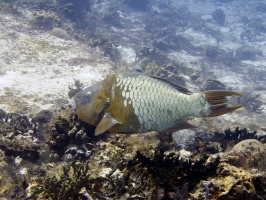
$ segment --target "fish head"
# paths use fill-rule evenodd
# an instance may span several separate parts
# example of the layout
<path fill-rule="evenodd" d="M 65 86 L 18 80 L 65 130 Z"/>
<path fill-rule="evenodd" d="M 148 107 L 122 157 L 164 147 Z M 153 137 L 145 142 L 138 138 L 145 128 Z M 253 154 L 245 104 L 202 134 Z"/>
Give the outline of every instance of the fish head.
<path fill-rule="evenodd" d="M 78 116 L 81 120 L 90 124 L 96 126 L 102 118 L 104 114 L 105 109 L 109 107 L 110 103 L 110 100 L 106 95 L 101 89 L 101 83 L 97 83 L 99 84 L 94 85 L 83 90 L 77 93 L 73 98 L 76 106 L 75 111 Z"/>

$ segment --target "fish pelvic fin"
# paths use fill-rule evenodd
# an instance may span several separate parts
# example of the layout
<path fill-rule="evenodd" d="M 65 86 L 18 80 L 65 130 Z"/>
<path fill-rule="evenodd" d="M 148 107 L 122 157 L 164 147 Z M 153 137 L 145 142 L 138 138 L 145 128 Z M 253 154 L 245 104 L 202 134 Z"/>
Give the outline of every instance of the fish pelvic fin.
<path fill-rule="evenodd" d="M 109 113 L 105 113 L 102 119 L 97 126 L 95 130 L 95 136 L 97 136 L 103 133 L 108 130 L 112 127 L 117 124 L 121 124 L 119 122 L 112 117 Z"/>
<path fill-rule="evenodd" d="M 223 115 L 223 114 L 231 112 L 239 108 L 244 107 L 244 104 L 240 104 L 231 106 L 229 105 L 227 97 L 232 96 L 243 96 L 243 94 L 237 92 L 222 90 L 211 90 L 203 92 L 202 93 L 203 95 L 204 93 L 209 104 L 209 108 L 207 112 L 202 114 L 205 117 L 213 117 Z"/>

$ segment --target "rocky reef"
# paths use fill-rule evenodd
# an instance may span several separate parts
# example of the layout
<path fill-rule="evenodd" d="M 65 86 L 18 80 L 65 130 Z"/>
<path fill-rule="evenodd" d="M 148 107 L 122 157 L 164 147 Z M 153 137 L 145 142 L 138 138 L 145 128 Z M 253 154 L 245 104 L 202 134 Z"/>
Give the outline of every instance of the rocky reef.
<path fill-rule="evenodd" d="M 161 134 L 154 132 L 142 134 L 113 134 L 107 133 L 98 137 L 93 136 L 94 128 L 78 119 L 71 108 L 65 107 L 51 114 L 44 111 L 35 118 L 30 118 L 16 114 L 11 114 L 1 111 L 1 169 L 6 170 L 6 174 L 1 174 L 0 193 L 1 198 L 44 199 L 75 199 L 79 198 L 92 199 L 221 199 L 227 198 L 232 199 L 242 198 L 251 199 L 265 199 L 266 179 L 264 168 L 266 161 L 266 150 L 263 137 L 258 137 L 255 132 L 250 132 L 245 129 L 238 128 L 234 131 L 226 130 L 222 133 L 207 133 L 200 129 L 193 132 L 180 132 L 178 136 L 174 134 Z M 44 116 L 50 116 L 49 120 L 43 120 Z M 24 136 L 31 141 L 22 139 Z M 193 142 L 190 138 L 196 138 Z"/>

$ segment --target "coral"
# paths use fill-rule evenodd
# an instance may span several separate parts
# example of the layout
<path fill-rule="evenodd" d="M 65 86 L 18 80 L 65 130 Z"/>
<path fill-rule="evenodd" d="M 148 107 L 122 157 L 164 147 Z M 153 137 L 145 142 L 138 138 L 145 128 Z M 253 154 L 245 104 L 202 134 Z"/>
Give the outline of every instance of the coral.
<path fill-rule="evenodd" d="M 216 134 L 210 138 L 209 134 L 201 130 L 196 130 L 189 138 L 195 138 L 191 151 L 185 150 L 177 151 L 174 147 L 171 134 L 161 134 L 154 132 L 143 134 L 124 135 L 120 134 L 107 134 L 97 137 L 93 137 L 94 127 L 80 121 L 70 107 L 65 107 L 55 112 L 49 122 L 38 122 L 42 132 L 46 137 L 41 141 L 50 145 L 40 156 L 43 166 L 38 165 L 28 166 L 22 157 L 15 157 L 12 171 L 17 170 L 16 174 L 20 174 L 21 182 L 15 182 L 19 177 L 7 175 L 10 184 L 1 191 L 10 197 L 19 198 L 26 193 L 28 199 L 76 199 L 80 198 L 107 199 L 169 199 L 206 198 L 206 192 L 209 192 L 209 198 L 216 197 L 221 199 L 225 196 L 229 198 L 242 195 L 238 189 L 242 189 L 245 195 L 251 197 L 255 190 L 260 190 L 260 196 L 264 195 L 262 191 L 265 187 L 264 177 L 256 174 L 248 176 L 244 168 L 241 174 L 238 168 L 233 168 L 232 164 L 236 165 L 234 159 L 242 155 L 257 158 L 254 153 L 259 149 L 255 144 L 253 152 L 245 152 L 250 149 L 248 145 L 244 146 L 245 154 L 241 151 L 228 154 L 219 153 L 218 150 L 210 150 L 211 144 L 224 145 L 223 151 L 228 146 L 222 142 L 234 143 L 249 137 L 255 137 L 255 132 L 250 133 L 245 129 L 228 130 L 220 134 Z M 2 110 L 0 114 L 1 123 L 12 122 L 22 130 L 27 131 L 22 124 L 32 123 L 37 119 L 27 121 L 23 116 L 25 123 L 16 123 L 20 115 L 11 115 Z M 233 178 L 225 176 L 227 168 L 236 174 Z M 5 126 L 5 131 L 12 130 L 12 126 Z M 265 163 L 266 159 L 258 157 L 260 162 Z M 261 166 L 248 163 L 250 167 Z M 202 180 L 207 180 L 207 184 L 203 184 Z M 28 145 L 33 141 L 23 142 Z M 4 184 L 0 180 L 0 187 Z M 234 182 L 226 184 L 228 180 Z M 229 191 L 226 195 L 223 191 Z M 209 153 L 218 153 L 212 155 Z"/>
<path fill-rule="evenodd" d="M 8 192 L 7 190 L 7 198 L 12 199 L 19 199 L 25 196 L 25 190 L 18 185 L 13 185 L 9 190 Z"/>
<path fill-rule="evenodd" d="M 221 163 L 217 169 L 215 178 L 211 178 L 207 180 L 208 186 L 207 191 L 205 185 L 206 181 L 202 181 L 194 188 L 196 189 L 189 194 L 189 199 L 193 200 L 200 199 L 206 199 L 206 191 L 210 192 L 208 195 L 210 199 L 261 199 L 256 193 L 256 191 L 252 181 L 254 175 L 242 169 L 231 166 L 225 163 Z"/>
<path fill-rule="evenodd" d="M 169 153 L 165 152 L 161 151 L 155 151 L 153 157 L 147 157 L 137 152 L 135 158 L 128 162 L 127 167 L 128 175 L 129 179 L 128 185 L 135 185 L 128 190 L 129 195 L 140 194 L 145 197 L 149 196 L 153 199 L 160 199 L 164 197 L 172 196 L 174 199 L 182 195 L 184 196 L 189 191 L 193 184 L 198 182 L 214 172 L 219 161 L 217 159 L 213 162 L 206 165 L 206 159 L 208 158 L 201 157 L 195 160 L 192 158 L 180 159 L 180 155 L 173 152 Z M 191 177 L 194 183 L 190 183 L 190 186 L 185 186 L 187 182 Z M 183 186 L 186 191 L 182 191 L 182 187 Z M 181 190 L 183 193 L 179 194 Z M 162 196 L 159 198 L 160 194 Z"/>
<path fill-rule="evenodd" d="M 216 9 L 212 14 L 212 18 L 215 22 L 216 21 L 217 24 L 221 26 L 224 26 L 225 20 L 225 15 L 223 10 L 221 9 Z"/>
<path fill-rule="evenodd" d="M 0 131 L 1 135 L 0 140 L 0 147 L 5 153 L 5 155 L 9 157 L 14 156 L 14 157 L 19 156 L 24 159 L 27 159 L 31 161 L 34 161 L 39 158 L 40 154 L 40 142 L 37 136 L 38 123 L 33 119 L 30 120 L 27 116 L 25 116 L 13 113 L 6 113 L 2 111 L 2 121 L 0 121 L 1 128 Z"/>
<path fill-rule="evenodd" d="M 136 153 L 138 151 L 140 151 L 143 155 L 147 156 L 147 157 L 152 155 L 154 152 L 154 150 L 158 148 L 160 144 L 161 143 L 157 132 L 152 132 L 148 133 L 140 134 L 135 134 L 128 136 L 123 139 L 123 144 L 125 145 L 127 154 L 125 155 L 133 157 Z M 145 141 L 149 144 L 147 145 L 143 145 L 144 140 Z"/>
<path fill-rule="evenodd" d="M 36 116 L 36 120 L 40 123 L 48 123 L 52 117 L 53 115 L 53 113 L 49 110 L 41 110 Z"/>
<path fill-rule="evenodd" d="M 60 156 L 58 157 L 62 157 L 67 148 L 68 145 L 85 143 L 85 141 L 93 136 L 91 133 L 93 133 L 95 128 L 92 126 L 78 119 L 77 115 L 74 112 L 72 108 L 66 108 L 57 112 L 51 120 L 49 125 L 50 129 L 48 132 L 47 136 L 47 140 L 50 147 L 54 152 Z"/>
<path fill-rule="evenodd" d="M 70 35 L 65 30 L 61 28 L 53 28 L 50 32 L 51 35 L 64 39 L 70 39 Z"/>
<path fill-rule="evenodd" d="M 109 174 L 109 171 L 116 170 L 114 167 L 110 169 L 111 166 L 115 166 L 119 165 L 127 160 L 128 160 L 127 156 L 123 154 L 125 150 L 120 146 L 116 145 L 115 146 L 113 141 L 110 141 L 106 142 L 102 141 L 97 144 L 97 146 L 92 150 L 94 151 L 98 151 L 98 153 L 96 154 L 92 154 L 90 158 L 90 166 L 92 173 L 92 178 L 103 177 L 104 177 Z M 119 140 L 121 139 L 117 138 L 114 138 L 113 137 L 114 141 Z"/>
<path fill-rule="evenodd" d="M 88 144 L 84 144 L 80 147 L 76 146 L 73 146 L 67 149 L 64 153 L 65 160 L 84 160 L 89 158 L 92 153 L 92 151 L 91 151 L 93 148 L 94 147 L 93 144 L 87 143 Z"/>

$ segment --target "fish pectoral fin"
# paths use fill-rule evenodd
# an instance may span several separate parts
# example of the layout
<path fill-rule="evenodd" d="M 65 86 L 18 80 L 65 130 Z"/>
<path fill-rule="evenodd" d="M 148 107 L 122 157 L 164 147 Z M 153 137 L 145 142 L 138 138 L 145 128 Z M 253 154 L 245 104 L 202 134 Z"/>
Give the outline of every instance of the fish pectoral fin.
<path fill-rule="evenodd" d="M 181 121 L 183 122 L 179 122 L 178 124 L 172 126 L 172 127 L 165 130 L 162 132 L 172 132 L 179 131 L 184 129 L 188 129 L 195 128 L 197 127 L 191 124 L 186 121 Z"/>
<path fill-rule="evenodd" d="M 103 133 L 108 130 L 112 127 L 117 124 L 121 124 L 119 122 L 112 117 L 109 113 L 105 113 L 104 116 L 97 126 L 95 132 L 95 136 L 97 136 Z"/>

